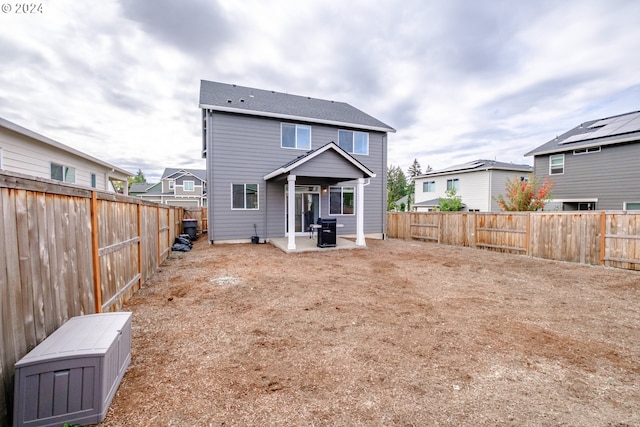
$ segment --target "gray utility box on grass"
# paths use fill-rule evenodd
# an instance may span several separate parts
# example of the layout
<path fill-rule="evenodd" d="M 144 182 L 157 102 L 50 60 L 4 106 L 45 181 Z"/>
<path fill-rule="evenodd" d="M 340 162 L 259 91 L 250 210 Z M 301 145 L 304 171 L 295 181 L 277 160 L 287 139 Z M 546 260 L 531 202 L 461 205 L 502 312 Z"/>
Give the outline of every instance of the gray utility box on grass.
<path fill-rule="evenodd" d="M 65 423 L 82 425 L 99 423 L 104 420 L 107 410 L 131 359 L 131 312 L 119 312 L 88 315 L 75 317 L 69 320 L 19 361 L 15 364 L 15 383 L 13 425 L 17 427 L 26 426 L 60 426 Z"/>

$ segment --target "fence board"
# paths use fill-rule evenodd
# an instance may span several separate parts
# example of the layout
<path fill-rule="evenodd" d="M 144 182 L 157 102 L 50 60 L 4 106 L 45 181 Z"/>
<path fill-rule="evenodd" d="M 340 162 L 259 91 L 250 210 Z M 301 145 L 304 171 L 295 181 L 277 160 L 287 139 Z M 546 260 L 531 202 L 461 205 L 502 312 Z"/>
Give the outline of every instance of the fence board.
<path fill-rule="evenodd" d="M 613 267 L 640 270 L 640 214 L 629 212 L 552 212 L 474 213 L 427 212 L 429 213 L 387 213 L 387 236 L 392 238 L 411 239 L 528 255 L 540 258 L 595 265 L 602 264 Z"/>
<path fill-rule="evenodd" d="M 170 254 L 170 244 L 181 226 L 182 208 L 159 206 L 165 217 L 164 224 L 159 225 L 158 205 L 135 198 L 106 193 L 98 193 L 68 185 L 11 173 L 0 171 L 0 295 L 0 417 L 0 425 L 10 425 L 13 400 L 14 363 L 72 316 L 94 313 L 103 292 L 110 305 L 107 309 L 119 309 L 138 287 L 156 271 L 158 266 Z M 95 264 L 91 253 L 94 237 L 97 243 Z M 98 294 L 94 285 L 94 280 L 101 280 Z M 96 197 L 96 210 L 92 209 L 92 197 Z M 101 246 L 104 250 L 98 258 L 98 253 Z M 95 274 L 103 265 L 105 270 Z"/>

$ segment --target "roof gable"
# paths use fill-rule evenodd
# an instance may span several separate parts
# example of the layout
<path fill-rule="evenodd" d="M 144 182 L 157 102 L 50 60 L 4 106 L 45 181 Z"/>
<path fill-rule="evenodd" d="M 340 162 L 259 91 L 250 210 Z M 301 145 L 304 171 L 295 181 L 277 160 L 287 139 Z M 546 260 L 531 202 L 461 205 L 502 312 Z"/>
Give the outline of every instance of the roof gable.
<path fill-rule="evenodd" d="M 200 91 L 200 108 L 242 114 L 263 116 L 293 120 L 314 122 L 326 124 L 387 132 L 396 132 L 393 128 L 358 109 L 346 103 L 301 96 L 216 82 L 202 80 Z"/>
<path fill-rule="evenodd" d="M 206 170 L 202 169 L 185 169 L 169 168 L 165 168 L 163 173 L 161 179 L 177 179 L 185 175 L 191 175 L 198 179 L 202 181 L 206 181 Z"/>
<path fill-rule="evenodd" d="M 269 180 L 278 176 L 291 173 L 294 169 L 298 168 L 316 159 L 328 151 L 332 151 L 336 153 L 340 159 L 345 160 L 367 177 L 372 178 L 376 176 L 373 172 L 333 142 L 330 142 L 319 148 L 310 151 L 300 156 L 285 164 L 279 168 L 264 176 L 264 180 Z"/>

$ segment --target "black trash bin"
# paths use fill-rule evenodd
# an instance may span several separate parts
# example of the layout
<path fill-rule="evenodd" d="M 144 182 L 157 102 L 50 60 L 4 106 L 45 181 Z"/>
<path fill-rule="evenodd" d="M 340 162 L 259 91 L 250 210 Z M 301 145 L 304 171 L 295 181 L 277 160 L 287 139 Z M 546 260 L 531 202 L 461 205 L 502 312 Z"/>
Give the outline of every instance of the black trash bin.
<path fill-rule="evenodd" d="M 184 234 L 188 234 L 191 240 L 195 241 L 197 237 L 197 220 L 195 219 L 185 219 L 182 221 L 183 227 L 183 232 Z"/>
<path fill-rule="evenodd" d="M 332 247 L 336 247 L 336 226 L 337 222 L 336 218 L 319 218 L 317 222 L 320 226 L 317 230 L 318 237 L 317 242 L 317 246 L 323 248 Z"/>

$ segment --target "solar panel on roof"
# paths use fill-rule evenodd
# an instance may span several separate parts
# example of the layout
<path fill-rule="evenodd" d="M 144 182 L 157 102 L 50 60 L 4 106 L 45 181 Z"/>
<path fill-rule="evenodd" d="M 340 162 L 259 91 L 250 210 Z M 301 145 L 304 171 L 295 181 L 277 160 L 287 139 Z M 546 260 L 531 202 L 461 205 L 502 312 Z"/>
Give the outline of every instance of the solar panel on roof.
<path fill-rule="evenodd" d="M 640 131 L 640 112 L 617 117 L 601 120 L 589 126 L 589 129 L 593 129 L 592 131 L 571 136 L 562 141 L 559 142 L 559 145 L 593 139 L 607 137 L 632 132 Z M 598 126 L 603 123 L 605 125 Z"/>

